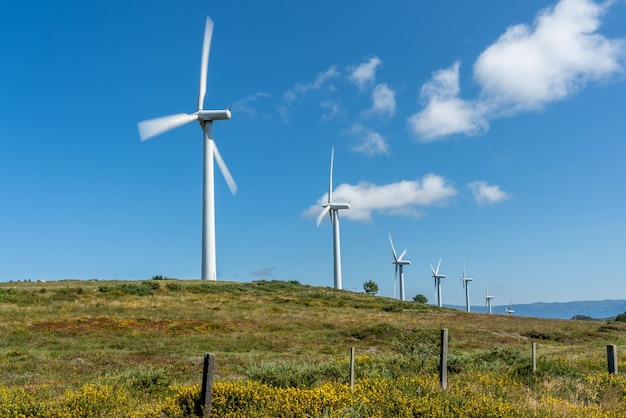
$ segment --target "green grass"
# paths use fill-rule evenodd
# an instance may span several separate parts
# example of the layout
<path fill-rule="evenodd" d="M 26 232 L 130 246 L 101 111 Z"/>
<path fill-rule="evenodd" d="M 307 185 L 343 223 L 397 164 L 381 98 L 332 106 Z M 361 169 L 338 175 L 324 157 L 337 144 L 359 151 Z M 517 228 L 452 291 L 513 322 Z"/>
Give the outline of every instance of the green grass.
<path fill-rule="evenodd" d="M 549 378 L 583 379 L 585 374 L 606 371 L 606 344 L 626 345 L 626 324 L 568 320 L 550 320 L 511 316 L 477 314 L 358 293 L 302 285 L 296 282 L 266 281 L 247 283 L 189 281 L 160 279 L 141 282 L 115 281 L 77 281 L 0 283 L 0 381 L 3 386 L 45 388 L 50 393 L 62 394 L 69 389 L 77 390 L 91 382 L 102 382 L 148 396 L 161 396 L 171 384 L 194 385 L 200 383 L 203 353 L 211 352 L 216 355 L 216 381 L 250 379 L 277 387 L 311 388 L 329 382 L 348 382 L 349 348 L 355 347 L 358 354 L 366 356 L 359 364 L 356 377 L 381 378 L 433 374 L 437 372 L 440 328 L 449 328 L 449 380 L 466 372 L 504 372 L 532 385 Z M 538 342 L 538 372 L 532 376 L 530 372 L 530 341 Z M 624 356 L 620 354 L 620 368 L 626 367 Z"/>

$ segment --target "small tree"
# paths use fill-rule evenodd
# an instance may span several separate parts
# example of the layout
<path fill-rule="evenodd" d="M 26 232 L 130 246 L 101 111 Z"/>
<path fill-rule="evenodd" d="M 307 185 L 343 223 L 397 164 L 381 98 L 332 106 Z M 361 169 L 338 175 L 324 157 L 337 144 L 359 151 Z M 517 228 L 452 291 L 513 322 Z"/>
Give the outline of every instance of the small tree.
<path fill-rule="evenodd" d="M 626 311 L 623 313 L 619 314 L 615 317 L 615 321 L 622 322 L 626 322 Z"/>
<path fill-rule="evenodd" d="M 418 294 L 413 297 L 413 301 L 414 301 L 418 303 L 426 304 L 428 303 L 428 299 L 422 294 Z"/>
<path fill-rule="evenodd" d="M 365 293 L 371 295 L 376 295 L 379 289 L 377 284 L 374 281 L 370 280 L 364 283 L 363 286 Z"/>

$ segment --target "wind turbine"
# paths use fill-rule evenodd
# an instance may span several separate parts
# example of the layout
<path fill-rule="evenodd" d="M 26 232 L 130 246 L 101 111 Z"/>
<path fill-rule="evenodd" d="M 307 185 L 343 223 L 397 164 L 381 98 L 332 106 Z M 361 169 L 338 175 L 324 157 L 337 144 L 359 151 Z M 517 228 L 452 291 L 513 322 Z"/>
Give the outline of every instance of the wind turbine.
<path fill-rule="evenodd" d="M 488 313 L 491 314 L 492 314 L 492 305 L 491 301 L 496 297 L 494 296 L 489 295 L 488 288 L 487 288 L 485 297 L 485 301 L 488 308 Z"/>
<path fill-rule="evenodd" d="M 434 279 L 437 304 L 440 307 L 442 307 L 441 278 L 446 278 L 446 274 L 439 274 L 439 270 L 441 262 L 441 258 L 440 259 L 436 269 L 434 269 L 431 263 L 430 265 L 432 272 L 432 276 Z"/>
<path fill-rule="evenodd" d="M 409 260 L 404 260 L 403 258 L 408 250 L 405 248 L 398 258 L 392 239 L 391 234 L 389 234 L 389 239 L 391 246 L 394 259 L 393 264 L 395 264 L 394 297 L 395 299 L 395 284 L 398 278 L 398 274 L 399 272 L 400 284 L 400 300 L 405 301 L 404 286 L 404 278 L 403 265 L 408 265 L 412 262 Z"/>
<path fill-rule="evenodd" d="M 512 309 L 511 310 L 511 305 L 512 301 L 510 301 L 510 302 L 506 309 L 506 313 L 509 317 L 512 313 L 516 312 Z"/>
<path fill-rule="evenodd" d="M 467 312 L 470 312 L 470 305 L 469 286 L 469 282 L 473 280 L 473 278 L 467 277 L 466 278 L 465 264 L 464 262 L 463 275 L 462 280 L 466 295 L 466 308 Z"/>
<path fill-rule="evenodd" d="M 329 214 L 333 227 L 334 266 L 334 289 L 342 289 L 341 257 L 340 252 L 340 240 L 339 217 L 339 210 L 344 209 L 350 209 L 350 203 L 342 203 L 334 202 L 332 198 L 332 180 L 334 157 L 334 148 L 333 146 L 331 153 L 330 175 L 328 197 L 328 202 L 321 206 L 324 208 L 317 218 L 317 227 L 318 227 L 327 213 Z"/>
<path fill-rule="evenodd" d="M 207 16 L 206 20 L 201 62 L 199 89 L 197 105 L 197 111 L 189 114 L 181 113 L 148 120 L 137 123 L 141 140 L 143 141 L 194 121 L 198 121 L 203 131 L 203 191 L 202 224 L 202 272 L 201 279 L 206 280 L 216 280 L 215 212 L 214 199 L 214 161 L 217 163 L 232 194 L 236 194 L 237 186 L 226 165 L 213 139 L 212 130 L 213 121 L 231 119 L 231 113 L 229 109 L 219 110 L 203 110 L 205 96 L 209 55 L 213 29 L 213 21 Z"/>

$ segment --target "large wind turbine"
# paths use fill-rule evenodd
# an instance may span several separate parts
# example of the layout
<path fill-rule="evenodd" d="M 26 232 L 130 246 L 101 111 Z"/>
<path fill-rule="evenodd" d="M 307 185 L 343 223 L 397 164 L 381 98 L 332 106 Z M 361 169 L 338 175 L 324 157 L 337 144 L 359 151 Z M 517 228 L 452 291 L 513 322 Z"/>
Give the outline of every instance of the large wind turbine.
<path fill-rule="evenodd" d="M 467 277 L 466 278 L 465 264 L 464 262 L 463 275 L 463 276 L 461 280 L 463 281 L 463 286 L 465 290 L 466 296 L 466 308 L 467 312 L 470 312 L 470 305 L 469 286 L 469 282 L 473 280 L 473 278 Z"/>
<path fill-rule="evenodd" d="M 485 297 L 485 301 L 488 308 L 488 313 L 491 314 L 492 314 L 492 300 L 496 297 L 494 296 L 489 295 L 488 288 L 487 288 Z"/>
<path fill-rule="evenodd" d="M 340 241 L 339 218 L 339 210 L 344 209 L 350 209 L 350 203 L 338 203 L 333 201 L 332 196 L 332 179 L 334 156 L 334 148 L 333 146 L 331 153 L 330 175 L 328 197 L 328 202 L 322 206 L 324 208 L 317 218 L 317 224 L 318 228 L 327 212 L 329 214 L 333 227 L 334 266 L 334 289 L 342 289 L 341 257 L 340 252 Z"/>
<path fill-rule="evenodd" d="M 229 109 L 221 110 L 204 110 L 203 107 L 206 90 L 206 85 L 210 46 L 213 32 L 213 21 L 207 16 L 206 20 L 201 62 L 198 100 L 197 105 L 197 111 L 189 114 L 183 113 L 142 121 L 138 125 L 141 140 L 144 141 L 168 131 L 194 121 L 198 121 L 203 131 L 203 197 L 202 220 L 202 272 L 201 279 L 206 280 L 216 280 L 215 212 L 214 201 L 214 160 L 216 161 L 233 195 L 237 192 L 237 186 L 218 150 L 213 138 L 212 131 L 213 121 L 231 119 L 231 113 Z"/>
<path fill-rule="evenodd" d="M 404 284 L 404 278 L 403 265 L 408 265 L 412 262 L 409 260 L 404 260 L 403 258 L 408 250 L 405 248 L 398 258 L 392 239 L 391 234 L 389 234 L 389 239 L 391 246 L 394 259 L 392 262 L 395 266 L 394 296 L 395 298 L 395 282 L 397 280 L 399 272 L 400 290 L 400 300 L 405 301 Z"/>
<path fill-rule="evenodd" d="M 431 263 L 430 265 L 432 272 L 432 277 L 434 278 L 437 304 L 440 307 L 442 307 L 442 299 L 441 284 L 441 280 L 442 278 L 446 278 L 446 274 L 439 274 L 439 270 L 441 262 L 441 258 L 440 259 L 436 269 L 434 269 Z"/>

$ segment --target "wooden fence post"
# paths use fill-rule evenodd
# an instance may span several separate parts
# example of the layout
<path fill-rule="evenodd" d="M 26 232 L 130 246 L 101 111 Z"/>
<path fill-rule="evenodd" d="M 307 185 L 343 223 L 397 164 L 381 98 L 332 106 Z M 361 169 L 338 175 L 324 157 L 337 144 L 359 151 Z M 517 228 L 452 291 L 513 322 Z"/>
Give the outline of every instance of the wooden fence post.
<path fill-rule="evenodd" d="M 212 396 L 212 390 L 214 374 L 215 362 L 215 355 L 210 353 L 206 353 L 204 357 L 202 384 L 200 403 L 200 408 L 203 408 L 203 411 L 199 411 L 201 416 L 205 415 L 210 415 L 211 410 Z"/>
<path fill-rule="evenodd" d="M 354 390 L 355 376 L 355 349 L 353 346 L 351 349 L 350 370 L 350 384 L 352 392 Z"/>
<path fill-rule="evenodd" d="M 440 384 L 444 391 L 447 387 L 447 366 L 448 344 L 448 329 L 443 328 L 445 329 L 441 329 L 441 342 L 440 363 L 439 367 L 440 379 Z"/>
<path fill-rule="evenodd" d="M 533 373 L 536 372 L 537 365 L 536 360 L 536 343 L 534 342 L 531 343 L 532 359 L 532 371 Z"/>
<path fill-rule="evenodd" d="M 612 345 L 607 345 L 607 353 L 608 369 L 608 373 L 611 374 L 617 375 L 618 373 L 618 367 L 617 350 L 616 345 L 610 344 Z"/>

